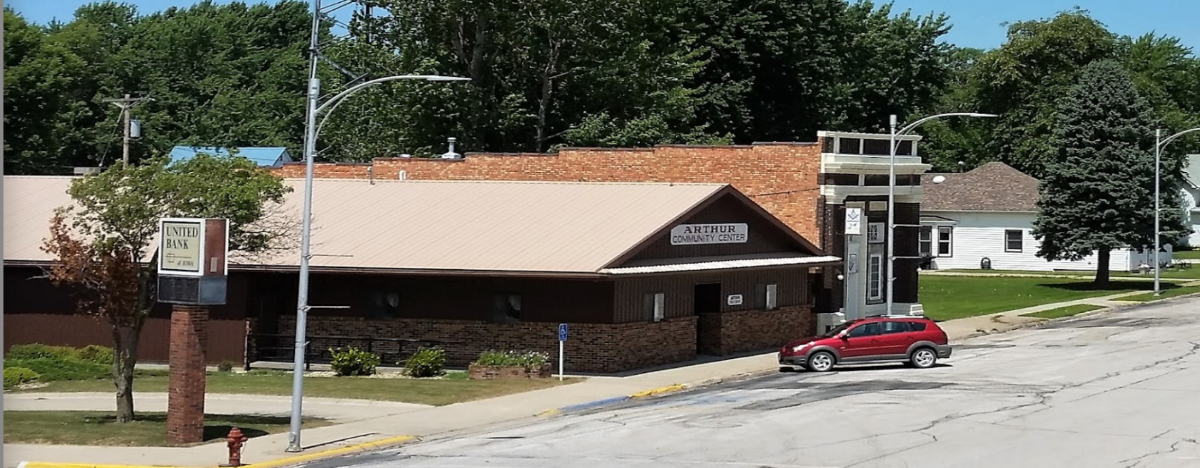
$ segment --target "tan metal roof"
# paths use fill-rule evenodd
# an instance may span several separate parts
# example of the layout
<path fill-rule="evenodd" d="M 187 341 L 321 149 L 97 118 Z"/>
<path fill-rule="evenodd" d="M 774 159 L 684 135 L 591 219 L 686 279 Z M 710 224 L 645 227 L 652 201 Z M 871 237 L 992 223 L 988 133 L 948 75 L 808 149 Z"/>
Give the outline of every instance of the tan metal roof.
<path fill-rule="evenodd" d="M 3 190 L 3 255 L 5 260 L 38 261 L 47 261 L 51 258 L 40 250 L 44 240 L 49 234 L 49 223 L 57 207 L 69 205 L 72 201 L 67 193 L 70 183 L 75 177 L 61 176 L 5 176 Z"/>
<path fill-rule="evenodd" d="M 721 184 L 605 183 L 462 181 L 325 180 L 314 181 L 312 268 L 335 268 L 594 273 L 680 216 L 726 187 Z M 73 177 L 6 176 L 4 192 L 4 260 L 41 261 L 51 260 L 38 248 L 48 232 L 48 222 L 55 208 L 71 202 L 65 191 Z M 285 201 L 284 212 L 299 213 L 303 195 L 303 180 L 289 179 L 284 182 L 296 188 Z M 265 266 L 297 266 L 299 251 L 291 251 L 260 262 Z"/>

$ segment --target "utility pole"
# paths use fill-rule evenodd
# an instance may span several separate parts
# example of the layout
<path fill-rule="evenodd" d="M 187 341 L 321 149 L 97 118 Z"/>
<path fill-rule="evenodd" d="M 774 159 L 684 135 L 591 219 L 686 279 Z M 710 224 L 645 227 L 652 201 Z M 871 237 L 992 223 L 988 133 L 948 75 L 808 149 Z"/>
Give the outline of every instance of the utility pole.
<path fill-rule="evenodd" d="M 105 102 L 110 102 L 122 109 L 123 127 L 123 167 L 128 167 L 129 163 L 130 155 L 131 123 L 131 116 L 130 109 L 140 103 L 146 101 L 153 100 L 147 97 L 137 98 L 132 98 L 130 94 L 126 93 L 123 98 L 110 99 L 106 99 Z"/>

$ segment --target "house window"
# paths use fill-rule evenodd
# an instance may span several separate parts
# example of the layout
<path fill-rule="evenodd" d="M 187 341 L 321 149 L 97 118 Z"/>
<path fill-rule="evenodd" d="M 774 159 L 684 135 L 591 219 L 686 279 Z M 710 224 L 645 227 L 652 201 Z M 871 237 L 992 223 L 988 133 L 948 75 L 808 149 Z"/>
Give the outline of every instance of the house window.
<path fill-rule="evenodd" d="M 665 315 L 665 293 L 649 293 L 644 295 L 644 299 L 643 308 L 646 319 L 650 321 L 658 322 L 664 319 Z"/>
<path fill-rule="evenodd" d="M 1005 252 L 1022 252 L 1023 248 L 1023 230 L 1005 230 Z"/>
<path fill-rule="evenodd" d="M 932 255 L 932 248 L 933 244 L 932 239 L 932 226 L 924 226 L 920 228 L 919 239 L 919 256 L 928 256 Z"/>
<path fill-rule="evenodd" d="M 867 228 L 867 237 L 868 243 L 884 243 L 884 223 L 868 223 Z"/>
<path fill-rule="evenodd" d="M 498 294 L 494 296 L 494 305 L 491 320 L 496 323 L 517 323 L 521 321 L 522 301 L 522 296 L 518 294 Z"/>
<path fill-rule="evenodd" d="M 400 300 L 399 294 L 395 292 L 387 292 L 377 291 L 372 296 L 372 300 L 370 314 L 370 318 L 375 319 L 394 319 L 399 317 L 400 310 L 399 306 Z"/>
<path fill-rule="evenodd" d="M 883 276 L 882 263 L 882 255 L 877 254 L 873 254 L 869 256 L 868 269 L 868 298 L 871 300 L 879 300 L 883 298 L 882 285 Z"/>
<path fill-rule="evenodd" d="M 756 286 L 755 303 L 755 308 L 761 310 L 774 310 L 778 308 L 777 284 L 759 284 Z"/>
<path fill-rule="evenodd" d="M 942 257 L 948 257 L 952 256 L 952 227 L 946 226 L 938 227 L 938 249 L 937 256 Z"/>

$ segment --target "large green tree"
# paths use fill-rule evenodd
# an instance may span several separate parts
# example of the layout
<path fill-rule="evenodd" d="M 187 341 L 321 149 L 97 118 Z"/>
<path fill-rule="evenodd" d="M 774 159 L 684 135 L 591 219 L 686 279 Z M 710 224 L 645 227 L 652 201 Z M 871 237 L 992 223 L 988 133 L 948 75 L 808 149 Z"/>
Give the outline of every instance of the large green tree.
<path fill-rule="evenodd" d="M 155 158 L 136 165 L 116 165 L 101 173 L 72 181 L 69 191 L 74 205 L 60 208 L 50 222 L 50 232 L 42 248 L 56 259 L 47 275 L 54 283 L 71 287 L 80 293 L 78 313 L 100 317 L 109 325 L 114 345 L 113 379 L 116 392 L 117 422 L 133 421 L 133 379 L 141 330 L 156 300 L 156 247 L 150 243 L 157 232 L 159 219 L 165 217 L 226 218 L 230 224 L 230 250 L 245 255 L 261 255 L 294 246 L 296 221 L 279 210 L 284 197 L 290 190 L 280 179 L 258 169 L 254 163 L 244 158 L 217 158 L 201 155 L 186 162 L 170 165 L 165 158 Z"/>
<path fill-rule="evenodd" d="M 1048 260 L 1077 260 L 1094 253 L 1097 257 L 1096 285 L 1107 286 L 1111 250 L 1125 247 L 1145 248 L 1154 244 L 1154 131 L 1155 123 L 1150 104 L 1138 91 L 1129 73 L 1116 61 L 1103 60 L 1084 67 L 1078 80 L 1067 91 L 1058 106 L 1051 144 L 1057 155 L 1045 168 L 1040 189 L 1039 211 L 1032 234 L 1041 241 L 1037 255 Z M 1164 212 L 1162 229 L 1166 240 L 1174 239 L 1183 228 L 1179 209 L 1179 172 L 1169 169 L 1163 173 L 1162 188 Z"/>
<path fill-rule="evenodd" d="M 70 172 L 70 166 L 107 166 L 120 159 L 120 109 L 103 100 L 129 94 L 150 96 L 155 100 L 135 107 L 134 117 L 143 121 L 143 137 L 132 141 L 133 160 L 161 155 L 177 144 L 212 146 L 283 146 L 298 149 L 302 127 L 306 49 L 311 19 L 306 1 L 286 0 L 273 5 L 236 2 L 218 5 L 207 0 L 186 8 L 176 8 L 141 16 L 133 5 L 107 1 L 85 5 L 77 10 L 73 21 L 44 27 L 28 25 L 16 14 L 6 10 L 5 117 L 6 170 L 10 173 L 41 174 Z"/>

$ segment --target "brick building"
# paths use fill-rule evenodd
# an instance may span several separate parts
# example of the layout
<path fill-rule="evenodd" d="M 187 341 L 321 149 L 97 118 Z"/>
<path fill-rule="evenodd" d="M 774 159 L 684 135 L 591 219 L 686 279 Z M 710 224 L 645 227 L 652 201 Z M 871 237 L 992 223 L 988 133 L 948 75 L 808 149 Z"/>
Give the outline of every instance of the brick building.
<path fill-rule="evenodd" d="M 816 308 L 826 325 L 848 318 L 883 314 L 886 300 L 885 254 L 887 206 L 889 135 L 820 131 L 816 143 L 761 143 L 726 146 L 666 146 L 632 149 L 566 148 L 555 154 L 469 153 L 458 159 L 380 158 L 361 164 L 317 163 L 313 172 L 317 178 L 440 180 L 722 183 L 730 184 L 807 239 L 812 239 L 822 250 L 847 260 L 847 268 L 813 270 L 823 286 L 816 294 Z M 918 135 L 899 136 L 896 163 L 896 257 L 918 257 L 918 229 L 907 227 L 920 224 L 921 174 L 930 169 L 917 154 Z M 922 313 L 918 298 L 918 261 L 914 258 L 896 258 L 894 313 Z M 845 236 L 845 207 L 861 207 L 867 219 L 863 226 L 868 235 Z M 271 170 L 283 177 L 304 177 L 304 163 L 291 163 Z"/>
<path fill-rule="evenodd" d="M 727 184 L 349 180 L 324 180 L 315 183 L 309 326 L 310 349 L 319 355 L 334 346 L 355 345 L 382 354 L 389 365 L 424 344 L 446 347 L 450 365 L 464 365 L 485 349 L 531 349 L 555 353 L 558 323 L 569 323 L 566 369 L 577 372 L 615 372 L 689 360 L 698 354 L 720 355 L 772 348 L 814 331 L 813 292 L 822 288 L 808 270 L 841 264 Z M 6 210 L 6 345 L 34 342 L 77 345 L 104 344 L 102 324 L 74 315 L 68 295 L 36 278 L 37 267 L 51 261 L 37 249 L 54 208 L 71 203 L 64 195 L 72 177 L 7 177 L 5 197 L 23 203 L 20 210 Z M 212 362 L 236 352 L 246 361 L 291 357 L 298 281 L 296 252 L 231 262 L 228 304 L 212 308 L 207 354 Z M 157 310 L 144 334 L 143 360 L 165 361 L 165 317 Z M 288 196 L 285 212 L 298 211 L 303 181 L 292 179 L 285 181 L 298 189 Z"/>

